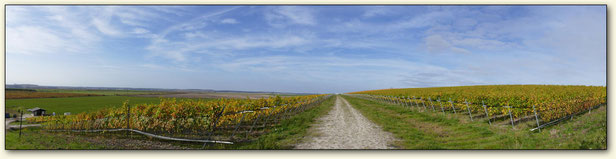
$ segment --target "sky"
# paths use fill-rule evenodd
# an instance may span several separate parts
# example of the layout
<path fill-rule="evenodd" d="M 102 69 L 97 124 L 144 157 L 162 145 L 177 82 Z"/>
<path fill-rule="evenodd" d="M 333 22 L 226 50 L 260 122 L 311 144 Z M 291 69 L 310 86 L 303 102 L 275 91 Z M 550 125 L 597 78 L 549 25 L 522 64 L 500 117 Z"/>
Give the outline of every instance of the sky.
<path fill-rule="evenodd" d="M 126 87 L 145 88 L 205 89 L 310 93 L 340 93 L 375 89 L 499 84 L 545 84 L 606 86 L 606 6 L 181 6 L 39 6 L 7 5 L 6 10 L 6 84 L 32 84 L 58 86 Z"/>

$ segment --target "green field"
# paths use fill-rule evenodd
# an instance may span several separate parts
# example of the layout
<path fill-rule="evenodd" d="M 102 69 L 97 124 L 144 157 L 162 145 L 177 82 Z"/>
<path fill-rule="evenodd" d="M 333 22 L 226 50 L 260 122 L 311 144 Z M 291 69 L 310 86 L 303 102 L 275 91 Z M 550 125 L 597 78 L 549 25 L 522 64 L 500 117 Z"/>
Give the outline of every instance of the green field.
<path fill-rule="evenodd" d="M 58 98 L 48 98 L 26 99 L 10 99 L 5 101 L 7 112 L 14 113 L 16 108 L 21 107 L 27 109 L 37 107 L 41 108 L 46 109 L 48 114 L 50 114 L 55 111 L 57 115 L 66 112 L 70 112 L 74 114 L 82 112 L 86 112 L 96 110 L 107 107 L 112 107 L 121 106 L 124 101 L 129 100 L 130 104 L 151 103 L 159 103 L 161 99 L 150 97 L 138 97 L 116 96 L 97 96 L 93 97 L 80 97 Z"/>
<path fill-rule="evenodd" d="M 5 149 L 9 150 L 13 150 L 20 149 L 18 150 L 41 149 L 106 149 L 105 145 L 88 142 L 86 139 L 72 136 L 65 133 L 52 133 L 43 131 L 38 128 L 27 128 L 22 130 L 22 135 L 23 136 L 19 137 L 19 131 L 6 131 L 5 138 Z"/>
<path fill-rule="evenodd" d="M 67 93 L 75 93 L 90 94 L 94 94 L 110 96 L 115 95 L 128 95 L 147 94 L 168 94 L 173 92 L 152 91 L 148 91 L 128 90 L 78 90 L 58 89 L 36 89 L 36 91 L 41 92 L 46 92 Z"/>
<path fill-rule="evenodd" d="M 533 127 L 534 121 L 517 125 L 516 130 L 506 123 L 495 123 L 491 126 L 486 122 L 470 121 L 468 117 L 461 113 L 444 115 L 440 113 L 412 111 L 407 107 L 379 102 L 345 95 L 343 97 L 366 117 L 382 127 L 384 131 L 390 132 L 400 139 L 395 145 L 404 149 L 607 149 L 607 113 L 605 105 L 589 114 L 584 114 L 550 127 L 544 129 L 540 132 L 530 132 L 529 128 Z"/>

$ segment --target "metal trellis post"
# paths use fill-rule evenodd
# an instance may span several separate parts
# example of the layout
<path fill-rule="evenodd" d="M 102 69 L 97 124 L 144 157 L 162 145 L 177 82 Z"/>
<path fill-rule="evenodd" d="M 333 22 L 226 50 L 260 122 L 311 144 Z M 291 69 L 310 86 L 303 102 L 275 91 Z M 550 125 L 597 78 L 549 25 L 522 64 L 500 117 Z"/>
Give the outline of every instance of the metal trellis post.
<path fill-rule="evenodd" d="M 434 113 L 435 111 L 435 109 L 433 103 L 431 99 L 431 98 L 430 96 L 428 100 L 430 101 L 430 104 L 433 110 Z"/>
<path fill-rule="evenodd" d="M 533 105 L 533 111 L 536 119 L 536 123 L 538 127 L 540 126 L 539 123 L 537 112 L 536 113 L 535 105 Z M 538 130 L 541 131 L 541 129 Z"/>
<path fill-rule="evenodd" d="M 443 114 L 445 114 L 444 109 L 442 103 L 440 99 L 440 96 L 437 101 L 438 101 Z"/>
<path fill-rule="evenodd" d="M 452 102 L 451 98 L 449 98 L 449 101 L 454 112 L 454 114 L 456 114 L 456 110 L 453 104 L 453 100 Z"/>
<path fill-rule="evenodd" d="M 424 107 L 424 111 L 427 111 L 427 109 L 424 99 L 423 101 L 423 97 L 419 98 L 421 99 L 423 107 Z"/>
<path fill-rule="evenodd" d="M 509 112 L 510 119 L 512 127 L 513 128 L 514 128 L 514 124 L 511 111 L 511 106 L 504 106 L 508 108 Z"/>
<path fill-rule="evenodd" d="M 245 113 L 242 113 L 242 116 L 235 128 L 230 138 L 233 139 L 233 138 L 240 126 L 243 121 L 244 117 L 245 117 Z"/>
<path fill-rule="evenodd" d="M 18 111 L 20 112 L 20 117 L 19 122 L 20 120 L 19 134 L 19 138 L 21 138 L 22 134 L 22 130 L 23 116 L 23 110 Z"/>
<path fill-rule="evenodd" d="M 472 122 L 473 120 L 470 109 L 469 105 L 469 101 L 468 103 L 466 99 L 465 98 L 465 103 L 467 107 L 468 113 L 471 120 Z"/>
<path fill-rule="evenodd" d="M 487 108 L 487 107 L 484 103 L 484 101 L 482 101 L 482 105 L 484 109 L 486 116 L 488 119 L 489 124 L 491 125 L 491 120 L 490 122 L 491 119 L 488 113 Z"/>

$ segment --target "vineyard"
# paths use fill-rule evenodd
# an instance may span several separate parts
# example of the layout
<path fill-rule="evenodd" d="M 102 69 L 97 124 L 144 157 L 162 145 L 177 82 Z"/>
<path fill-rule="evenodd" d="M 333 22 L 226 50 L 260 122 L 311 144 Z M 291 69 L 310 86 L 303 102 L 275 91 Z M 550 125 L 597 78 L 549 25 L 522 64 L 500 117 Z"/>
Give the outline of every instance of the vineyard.
<path fill-rule="evenodd" d="M 580 112 L 587 111 L 607 102 L 606 87 L 598 86 L 567 86 L 545 85 L 495 85 L 493 86 L 471 86 L 449 87 L 421 88 L 399 89 L 390 89 L 354 92 L 350 94 L 360 95 L 364 97 L 409 106 L 413 106 L 427 110 L 443 112 L 460 113 L 468 114 L 470 118 L 487 117 L 489 122 L 498 118 L 509 118 L 513 126 L 514 119 L 530 119 L 537 120 L 537 125 L 560 119 Z"/>
<path fill-rule="evenodd" d="M 160 104 L 144 104 L 130 105 L 127 100 L 122 107 L 108 108 L 94 112 L 63 116 L 51 116 L 28 118 L 29 122 L 36 122 L 42 124 L 43 129 L 51 131 L 74 131 L 89 132 L 114 131 L 119 130 L 136 132 L 164 139 L 169 139 L 181 141 L 228 143 L 249 141 L 255 137 L 268 132 L 268 128 L 272 127 L 281 121 L 312 107 L 327 99 L 331 95 L 306 95 L 308 96 L 278 97 L 255 99 L 222 99 L 205 101 L 201 100 L 175 99 L 161 99 Z"/>

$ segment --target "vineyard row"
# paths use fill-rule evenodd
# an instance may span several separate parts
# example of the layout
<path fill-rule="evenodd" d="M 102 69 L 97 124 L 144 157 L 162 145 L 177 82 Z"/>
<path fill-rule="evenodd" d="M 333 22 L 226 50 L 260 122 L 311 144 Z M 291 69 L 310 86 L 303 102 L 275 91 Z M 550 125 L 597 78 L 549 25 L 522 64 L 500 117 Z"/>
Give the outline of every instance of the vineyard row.
<path fill-rule="evenodd" d="M 228 143 L 249 141 L 268 132 L 270 128 L 278 124 L 283 120 L 290 118 L 294 115 L 318 105 L 332 95 L 310 95 L 306 96 L 288 97 L 283 98 L 279 97 L 255 100 L 233 99 L 223 99 L 208 102 L 187 100 L 161 99 L 161 104 L 142 104 L 131 107 L 126 101 L 122 107 L 102 110 L 95 112 L 64 116 L 54 116 L 29 118 L 30 122 L 41 122 L 44 129 L 54 131 L 65 131 L 96 132 L 100 130 L 121 130 L 139 132 L 146 135 L 177 140 L 218 143 Z"/>
<path fill-rule="evenodd" d="M 468 114 L 470 119 L 473 120 L 473 117 L 486 117 L 488 123 L 492 124 L 492 122 L 498 118 L 503 119 L 509 118 L 511 125 L 514 126 L 514 121 L 529 118 L 536 120 L 537 128 L 531 129 L 531 131 L 544 126 L 539 124 L 552 124 L 563 119 L 565 117 L 570 117 L 584 111 L 589 111 L 596 108 L 602 104 L 601 101 L 589 100 L 577 103 L 580 111 L 571 113 L 562 109 L 550 108 L 552 109 L 537 109 L 534 105 L 529 108 L 525 106 L 489 106 L 483 103 L 473 103 L 466 101 L 459 103 L 455 102 L 451 98 L 447 100 L 442 100 L 438 98 L 435 100 L 430 98 L 403 97 L 376 95 L 356 94 L 352 94 L 352 96 L 360 97 L 366 99 L 373 100 L 406 106 L 424 111 L 441 112 L 444 114 L 448 113 L 461 114 Z"/>

